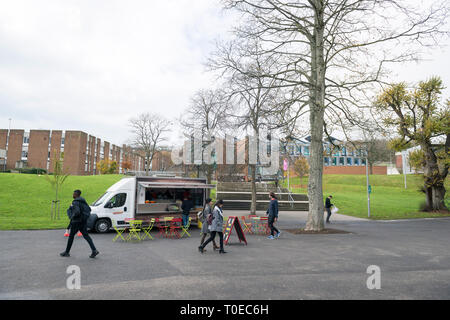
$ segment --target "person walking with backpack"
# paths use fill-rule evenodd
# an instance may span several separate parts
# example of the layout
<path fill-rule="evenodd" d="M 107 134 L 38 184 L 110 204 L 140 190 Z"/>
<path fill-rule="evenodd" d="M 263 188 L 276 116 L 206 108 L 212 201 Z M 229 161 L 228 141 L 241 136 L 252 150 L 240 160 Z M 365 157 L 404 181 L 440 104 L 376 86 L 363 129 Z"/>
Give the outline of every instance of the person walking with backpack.
<path fill-rule="evenodd" d="M 92 251 L 90 258 L 95 258 L 99 253 L 96 248 L 91 238 L 88 233 L 87 228 L 87 221 L 90 215 L 91 210 L 85 199 L 81 195 L 81 190 L 75 190 L 73 194 L 73 201 L 71 205 L 68 210 L 68 214 L 71 220 L 70 225 L 70 233 L 67 244 L 66 250 L 60 254 L 63 257 L 70 257 L 70 252 L 76 232 L 80 231 L 84 238 L 88 243 Z"/>
<path fill-rule="evenodd" d="M 202 223 L 202 227 L 201 231 L 202 235 L 200 246 L 201 245 L 205 242 L 206 236 L 211 234 L 211 232 L 209 229 L 209 225 L 207 220 L 208 216 L 212 214 L 212 208 L 213 203 L 211 198 L 207 198 L 205 206 L 199 217 Z M 214 239 L 213 242 L 213 248 L 214 250 L 218 250 L 219 248 L 216 243 Z"/>
<path fill-rule="evenodd" d="M 274 225 L 275 221 L 276 223 L 278 219 L 278 201 L 276 196 L 274 192 L 270 192 L 270 197 L 271 201 L 270 202 L 269 207 L 266 212 L 268 216 L 268 225 L 271 231 L 271 235 L 267 238 L 273 240 L 271 239 L 279 238 L 281 234 L 281 230 L 280 232 Z M 273 234 L 276 232 L 276 235 Z"/>
<path fill-rule="evenodd" d="M 209 227 L 211 234 L 210 238 L 200 246 L 198 248 L 201 253 L 203 253 L 205 248 L 207 244 L 215 239 L 216 234 L 220 235 L 219 236 L 220 244 L 220 248 L 219 253 L 222 254 L 227 253 L 224 251 L 223 244 L 223 200 L 218 200 L 214 208 L 212 215 L 209 215 L 207 219 L 207 223 L 210 224 Z"/>

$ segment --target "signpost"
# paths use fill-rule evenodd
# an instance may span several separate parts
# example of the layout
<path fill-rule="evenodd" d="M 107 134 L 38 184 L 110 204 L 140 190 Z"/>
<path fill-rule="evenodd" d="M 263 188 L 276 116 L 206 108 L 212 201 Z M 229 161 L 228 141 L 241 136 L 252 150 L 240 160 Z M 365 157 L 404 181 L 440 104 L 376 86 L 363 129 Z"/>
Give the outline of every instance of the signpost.
<path fill-rule="evenodd" d="M 287 159 L 284 159 L 284 161 L 283 165 L 284 171 L 287 171 L 288 185 L 288 190 L 290 190 L 290 182 L 289 163 Z"/>
<path fill-rule="evenodd" d="M 230 216 L 226 224 L 224 234 L 223 233 L 224 240 L 224 244 L 228 244 L 230 239 L 231 233 L 233 228 L 233 226 L 236 231 L 237 234 L 240 241 L 240 242 L 244 242 L 247 246 L 247 242 L 243 231 L 239 221 L 238 217 L 234 216 Z"/>
<path fill-rule="evenodd" d="M 368 206 L 368 215 L 369 219 L 371 215 L 370 208 L 370 195 L 372 191 L 371 189 L 371 185 L 369 183 L 369 177 L 368 164 L 368 160 L 366 156 L 366 180 L 367 188 Z"/>
<path fill-rule="evenodd" d="M 407 151 L 403 151 L 402 154 L 402 163 L 404 178 L 405 189 L 407 189 L 407 177 L 406 173 L 407 169 L 407 161 L 408 153 Z"/>

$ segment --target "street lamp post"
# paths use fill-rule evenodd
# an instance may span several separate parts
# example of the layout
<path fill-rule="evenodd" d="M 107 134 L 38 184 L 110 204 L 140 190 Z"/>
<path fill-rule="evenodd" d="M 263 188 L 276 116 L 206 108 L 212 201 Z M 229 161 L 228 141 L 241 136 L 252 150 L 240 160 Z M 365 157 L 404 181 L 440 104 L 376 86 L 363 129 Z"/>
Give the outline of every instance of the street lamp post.
<path fill-rule="evenodd" d="M 367 188 L 368 206 L 368 215 L 369 219 L 371 215 L 370 208 L 370 200 L 371 188 L 369 178 L 368 162 L 367 153 L 366 154 L 366 180 Z"/>

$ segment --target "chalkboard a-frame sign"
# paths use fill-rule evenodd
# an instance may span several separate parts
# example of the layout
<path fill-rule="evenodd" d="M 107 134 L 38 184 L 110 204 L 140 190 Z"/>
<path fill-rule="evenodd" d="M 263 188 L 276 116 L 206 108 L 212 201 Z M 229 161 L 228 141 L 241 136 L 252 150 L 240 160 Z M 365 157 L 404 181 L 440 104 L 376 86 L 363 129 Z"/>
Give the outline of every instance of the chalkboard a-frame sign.
<path fill-rule="evenodd" d="M 231 215 L 228 219 L 225 229 L 224 234 L 224 243 L 227 244 L 229 243 L 233 227 L 235 229 L 237 234 L 240 241 L 240 242 L 244 242 L 247 246 L 247 242 L 243 231 L 240 223 L 238 217 L 232 216 Z"/>

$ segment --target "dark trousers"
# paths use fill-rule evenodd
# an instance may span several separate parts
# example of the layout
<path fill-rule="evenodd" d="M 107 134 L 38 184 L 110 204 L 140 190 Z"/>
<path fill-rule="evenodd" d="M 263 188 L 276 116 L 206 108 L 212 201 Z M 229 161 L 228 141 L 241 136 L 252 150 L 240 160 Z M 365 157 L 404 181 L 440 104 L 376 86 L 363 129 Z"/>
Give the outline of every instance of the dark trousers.
<path fill-rule="evenodd" d="M 331 208 L 326 208 L 327 213 L 327 217 L 326 222 L 329 222 L 329 220 L 331 216 L 332 212 L 331 214 Z"/>
<path fill-rule="evenodd" d="M 200 247 L 203 249 L 207 244 L 215 239 L 216 233 L 219 235 L 220 245 L 220 250 L 223 251 L 223 232 L 221 232 L 211 231 L 211 235 L 209 239 L 206 240 Z"/>
<path fill-rule="evenodd" d="M 274 225 L 274 219 L 269 218 L 268 221 L 268 225 L 271 231 L 271 235 L 274 236 L 274 232 L 279 233 L 279 231 Z"/>
<path fill-rule="evenodd" d="M 69 253 L 71 249 L 75 235 L 79 231 L 81 232 L 84 238 L 88 243 L 92 251 L 96 251 L 95 245 L 94 244 L 91 238 L 88 233 L 86 223 L 76 223 L 72 222 L 70 225 L 70 233 L 66 249 L 66 252 Z"/>
<path fill-rule="evenodd" d="M 186 227 L 189 222 L 189 213 L 185 214 L 184 212 L 182 215 L 182 222 L 184 227 Z"/>

